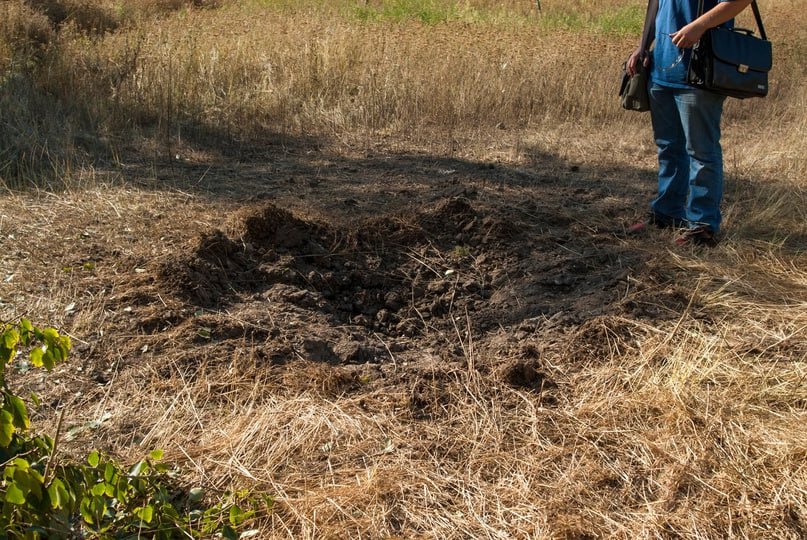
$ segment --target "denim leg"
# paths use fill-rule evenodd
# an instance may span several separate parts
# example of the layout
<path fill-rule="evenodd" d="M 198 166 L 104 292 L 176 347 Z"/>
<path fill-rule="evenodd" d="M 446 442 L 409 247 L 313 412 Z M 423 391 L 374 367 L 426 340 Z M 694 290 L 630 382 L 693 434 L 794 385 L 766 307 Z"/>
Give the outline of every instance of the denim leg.
<path fill-rule="evenodd" d="M 721 221 L 720 205 L 723 192 L 723 160 L 720 142 L 721 133 L 720 124 L 725 97 L 701 90 L 693 89 L 677 91 L 676 100 L 687 142 L 686 150 L 689 156 L 689 186 L 686 210 L 686 219 L 692 224 L 707 224 L 715 233 L 719 229 Z"/>
<path fill-rule="evenodd" d="M 690 162 L 687 150 L 686 134 L 682 126 L 682 121 L 676 101 L 676 89 L 661 86 L 653 84 L 650 89 L 651 118 L 654 135 L 658 150 L 659 171 L 658 176 L 658 196 L 651 203 L 652 212 L 658 216 L 684 221 L 687 217 L 686 206 L 689 187 L 690 169 Z"/>

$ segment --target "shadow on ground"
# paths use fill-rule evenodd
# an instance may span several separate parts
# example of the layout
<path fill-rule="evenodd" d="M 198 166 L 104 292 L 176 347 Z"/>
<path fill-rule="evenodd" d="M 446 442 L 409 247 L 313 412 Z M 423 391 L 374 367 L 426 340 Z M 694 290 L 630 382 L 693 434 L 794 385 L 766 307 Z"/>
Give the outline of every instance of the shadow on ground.
<path fill-rule="evenodd" d="M 598 317 L 644 310 L 642 302 L 624 302 L 627 278 L 645 267 L 649 255 L 624 238 L 623 224 L 643 206 L 649 190 L 635 187 L 653 174 L 639 169 L 588 167 L 570 163 L 535 149 L 525 149 L 526 158 L 517 165 L 412 152 L 397 153 L 380 148 L 351 154 L 289 143 L 250 147 L 196 150 L 169 162 L 124 166 L 124 180 L 141 188 L 190 193 L 210 204 L 210 211 L 226 214 L 220 226 L 201 231 L 195 240 L 157 263 L 137 262 L 148 270 L 117 284 L 119 306 L 131 306 L 140 313 L 134 331 L 146 335 L 182 335 L 202 346 L 230 341 L 255 343 L 273 363 L 296 358 L 340 364 L 383 362 L 400 353 L 440 349 L 462 357 L 466 340 L 508 331 L 536 332 L 549 326 L 571 328 Z M 687 297 L 670 295 L 669 311 L 651 316 L 672 316 L 686 305 Z"/>

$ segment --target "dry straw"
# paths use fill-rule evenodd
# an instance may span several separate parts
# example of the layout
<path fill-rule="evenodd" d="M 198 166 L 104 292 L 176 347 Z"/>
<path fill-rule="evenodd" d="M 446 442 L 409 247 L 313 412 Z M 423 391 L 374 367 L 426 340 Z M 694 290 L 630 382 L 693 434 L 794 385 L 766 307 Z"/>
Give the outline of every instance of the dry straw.
<path fill-rule="evenodd" d="M 276 496 L 275 509 L 254 523 L 262 538 L 804 538 L 807 531 L 807 309 L 805 155 L 804 33 L 799 0 L 784 0 L 762 6 L 776 56 L 772 95 L 764 100 L 731 103 L 726 111 L 727 233 L 719 250 L 707 253 L 667 250 L 667 242 L 630 245 L 650 262 L 624 280 L 624 302 L 658 314 L 654 317 L 592 317 L 580 325 L 521 336 L 539 351 L 542 373 L 553 386 L 538 391 L 512 387 L 494 368 L 486 374 L 472 367 L 503 366 L 513 358 L 501 344 L 512 328 L 492 336 L 469 333 L 462 318 L 452 334 L 433 338 L 463 355 L 423 351 L 409 371 L 395 352 L 382 377 L 358 367 L 332 367 L 292 358 L 290 369 L 274 369 L 258 356 L 259 345 L 245 340 L 225 358 L 211 345 L 188 348 L 188 326 L 150 334 L 142 330 L 108 338 L 137 304 L 126 288 L 193 241 L 195 234 L 222 226 L 233 205 L 161 186 L 145 172 L 127 178 L 132 163 L 156 163 L 179 152 L 207 158 L 237 145 L 308 137 L 335 150 L 365 154 L 383 137 L 392 148 L 443 151 L 482 161 L 494 159 L 527 176 L 541 154 L 603 172 L 597 182 L 631 182 L 651 193 L 653 153 L 646 117 L 620 111 L 615 96 L 619 65 L 639 35 L 596 26 L 622 2 L 541 2 L 542 11 L 519 2 L 464 2 L 439 24 L 408 17 L 359 17 L 358 11 L 396 2 L 135 2 L 8 2 L 0 5 L 0 173 L 8 185 L 68 186 L 67 192 L 8 192 L 0 208 L 0 312 L 5 319 L 22 314 L 62 326 L 77 338 L 78 354 L 103 356 L 105 366 L 86 366 L 102 384 L 87 386 L 83 372 L 64 370 L 45 391 L 55 402 L 70 403 L 73 427 L 104 420 L 97 432 L 78 432 L 70 446 L 98 445 L 130 460 L 157 446 L 185 468 L 182 483 L 220 490 L 248 487 Z M 484 184 L 485 197 L 529 198 L 529 186 L 512 185 L 497 191 Z M 583 218 L 588 231 L 611 230 L 614 215 L 594 213 Z M 143 285 L 160 313 L 184 307 Z M 281 316 L 268 307 L 261 323 L 267 332 Z M 97 258 L 76 259 L 73 244 Z M 629 166 L 636 178 L 616 177 Z M 613 204 L 626 204 L 615 188 Z"/>

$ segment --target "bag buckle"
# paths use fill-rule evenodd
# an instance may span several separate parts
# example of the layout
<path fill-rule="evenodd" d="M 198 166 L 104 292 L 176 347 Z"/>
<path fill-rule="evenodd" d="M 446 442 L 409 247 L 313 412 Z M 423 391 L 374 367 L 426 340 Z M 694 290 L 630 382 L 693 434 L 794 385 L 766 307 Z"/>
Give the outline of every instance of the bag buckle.
<path fill-rule="evenodd" d="M 749 66 L 744 64 L 739 64 L 738 69 L 739 72 L 745 74 L 743 73 L 747 73 L 749 70 Z"/>

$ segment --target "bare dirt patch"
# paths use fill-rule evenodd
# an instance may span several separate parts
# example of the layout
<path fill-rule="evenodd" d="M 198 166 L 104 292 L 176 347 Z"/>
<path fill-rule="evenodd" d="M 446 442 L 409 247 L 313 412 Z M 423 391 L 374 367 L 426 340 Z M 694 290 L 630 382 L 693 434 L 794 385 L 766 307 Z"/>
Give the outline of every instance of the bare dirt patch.
<path fill-rule="evenodd" d="M 172 335 L 174 344 L 218 344 L 218 348 L 250 342 L 260 349 L 291 352 L 298 359 L 334 364 L 386 363 L 401 353 L 435 349 L 453 358 L 467 356 L 462 339 L 484 339 L 490 332 L 561 316 L 569 325 L 620 308 L 620 288 L 635 257 L 609 234 L 580 236 L 571 219 L 553 216 L 551 208 L 539 208 L 534 199 L 506 206 L 479 195 L 478 190 L 457 194 L 450 190 L 432 200 L 377 215 L 335 219 L 310 210 L 306 216 L 280 207 L 273 201 L 248 202 L 219 227 L 205 230 L 116 288 L 119 301 L 153 314 L 129 321 L 136 326 L 126 331 Z M 518 386 L 541 386 L 527 365 L 504 379 Z"/>

